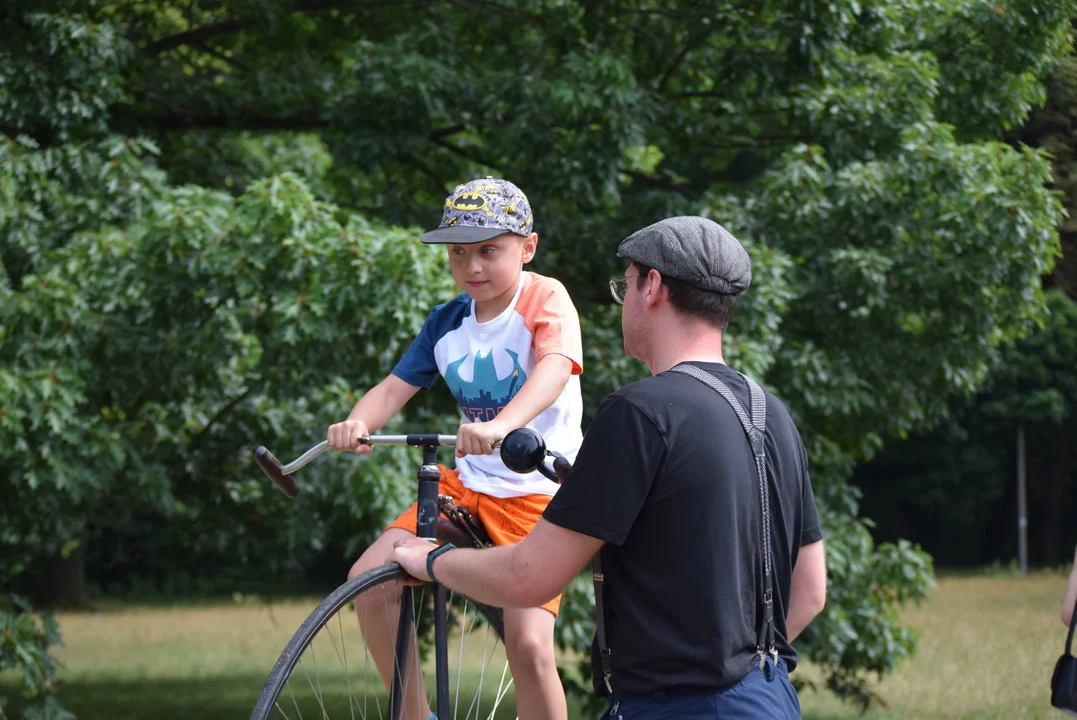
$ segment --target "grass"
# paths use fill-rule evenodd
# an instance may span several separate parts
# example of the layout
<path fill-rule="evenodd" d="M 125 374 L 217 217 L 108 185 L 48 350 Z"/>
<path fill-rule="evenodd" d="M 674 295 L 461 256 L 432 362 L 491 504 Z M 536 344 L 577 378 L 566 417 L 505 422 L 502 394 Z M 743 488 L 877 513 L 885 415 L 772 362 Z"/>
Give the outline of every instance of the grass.
<path fill-rule="evenodd" d="M 1066 631 L 1059 618 L 1061 598 L 1066 584 L 1065 574 L 1044 572 L 1018 578 L 999 573 L 976 577 L 943 577 L 921 608 L 908 608 L 902 619 L 922 634 L 916 655 L 874 687 L 886 701 L 890 709 L 874 709 L 863 716 L 824 693 L 805 691 L 801 697 L 805 717 L 814 720 L 895 720 L 908 718 L 999 719 L 1054 719 L 1062 716 L 1049 704 L 1049 682 L 1055 662 L 1063 649 Z M 803 665 L 805 677 L 817 677 L 808 663 Z"/>
<path fill-rule="evenodd" d="M 311 601 L 292 600 L 270 604 L 251 603 L 170 607 L 105 607 L 93 613 L 61 613 L 58 618 L 66 644 L 57 653 L 64 665 L 60 699 L 82 720 L 113 720 L 201 718 L 211 720 L 247 717 L 273 663 L 290 636 L 315 603 Z M 824 692 L 806 690 L 801 697 L 804 716 L 810 720 L 874 720 L 914 718 L 1058 718 L 1048 703 L 1050 674 L 1064 641 L 1064 629 L 1057 616 L 1066 576 L 1056 573 L 1041 573 L 1022 578 L 1002 575 L 944 577 L 922 607 L 906 609 L 903 619 L 922 633 L 918 654 L 874 687 L 889 708 L 876 708 L 863 716 Z M 807 663 L 796 672 L 806 679 L 818 679 L 818 672 Z M 9 677 L 0 687 L 2 695 L 12 682 Z"/>

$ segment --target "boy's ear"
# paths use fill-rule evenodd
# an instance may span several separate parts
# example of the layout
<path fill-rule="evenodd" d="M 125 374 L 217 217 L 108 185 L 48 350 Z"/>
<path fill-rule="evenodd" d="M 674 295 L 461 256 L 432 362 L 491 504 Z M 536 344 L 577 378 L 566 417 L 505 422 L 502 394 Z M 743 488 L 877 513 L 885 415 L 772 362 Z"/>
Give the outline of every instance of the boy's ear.
<path fill-rule="evenodd" d="M 537 250 L 538 236 L 536 233 L 532 233 L 523 240 L 523 248 L 522 259 L 524 264 L 529 263 L 534 257 Z"/>

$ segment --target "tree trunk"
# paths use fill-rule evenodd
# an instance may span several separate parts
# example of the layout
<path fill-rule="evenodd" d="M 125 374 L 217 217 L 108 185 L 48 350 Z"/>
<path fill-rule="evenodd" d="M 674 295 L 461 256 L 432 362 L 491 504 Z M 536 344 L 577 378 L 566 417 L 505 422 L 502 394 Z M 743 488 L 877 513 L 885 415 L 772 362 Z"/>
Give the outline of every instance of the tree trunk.
<path fill-rule="evenodd" d="M 1050 568 L 1060 564 L 1060 554 L 1061 528 L 1066 481 L 1068 477 L 1069 455 L 1068 439 L 1069 435 L 1066 421 L 1063 421 L 1056 436 L 1049 480 L 1046 511 L 1044 519 L 1044 564 Z M 1064 555 L 1068 558 L 1068 552 Z"/>
<path fill-rule="evenodd" d="M 46 608 L 85 608 L 90 604 L 86 584 L 86 574 L 87 542 L 83 535 L 74 549 L 65 556 L 60 553 L 41 562 L 40 584 L 34 594 L 35 607 Z"/>

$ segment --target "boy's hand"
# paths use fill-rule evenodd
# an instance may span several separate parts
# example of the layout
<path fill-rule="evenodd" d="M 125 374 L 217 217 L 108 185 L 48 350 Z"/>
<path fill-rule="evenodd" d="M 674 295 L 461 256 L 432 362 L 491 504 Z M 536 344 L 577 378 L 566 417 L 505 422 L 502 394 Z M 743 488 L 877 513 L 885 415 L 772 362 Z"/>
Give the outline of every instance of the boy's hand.
<path fill-rule="evenodd" d="M 461 458 L 468 454 L 483 455 L 494 454 L 494 443 L 504 438 L 506 432 L 496 420 L 486 422 L 465 424 L 460 426 L 457 432 L 456 451 L 456 457 Z"/>
<path fill-rule="evenodd" d="M 327 440 L 332 448 L 339 451 L 350 450 L 360 454 L 368 454 L 373 450 L 373 445 L 360 443 L 358 438 L 369 435 L 368 427 L 360 420 L 348 420 L 330 426 L 327 435 Z"/>

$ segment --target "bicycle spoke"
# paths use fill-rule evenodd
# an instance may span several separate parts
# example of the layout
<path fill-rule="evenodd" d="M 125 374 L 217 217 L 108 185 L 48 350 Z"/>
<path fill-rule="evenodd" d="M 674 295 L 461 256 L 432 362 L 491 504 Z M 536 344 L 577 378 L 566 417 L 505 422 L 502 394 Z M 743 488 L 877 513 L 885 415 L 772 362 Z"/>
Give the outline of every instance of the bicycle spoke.
<path fill-rule="evenodd" d="M 317 699 L 322 711 L 323 720 L 329 720 L 329 716 L 325 709 L 321 684 L 321 680 L 316 657 L 316 652 L 312 643 L 311 650 L 312 662 L 314 669 L 315 677 L 317 685 Z"/>
<path fill-rule="evenodd" d="M 414 675 L 415 679 L 415 699 L 417 707 L 421 707 L 421 703 L 424 695 L 423 689 L 421 661 L 419 649 L 418 623 L 424 603 L 427 584 L 423 584 L 419 593 L 417 601 L 415 599 L 415 593 L 413 593 L 413 621 L 411 627 L 411 642 L 414 649 L 415 659 Z M 413 649 L 409 648 L 406 660 L 410 660 Z M 408 673 L 408 682 L 411 682 L 411 673 Z M 433 706 L 429 701 L 428 705 Z"/>
<path fill-rule="evenodd" d="M 492 720 L 503 699 L 512 685 L 513 679 L 509 676 L 507 684 L 505 681 L 506 676 L 508 673 L 508 666 L 507 662 L 503 668 L 502 676 L 498 685 L 498 691 L 489 718 Z"/>
<path fill-rule="evenodd" d="M 314 682 L 310 680 L 310 675 L 306 668 L 306 664 L 301 658 L 299 663 L 302 667 L 308 683 L 322 711 L 323 720 L 327 715 L 323 706 L 319 690 L 315 686 Z M 314 673 L 317 674 L 316 668 Z"/>
<path fill-rule="evenodd" d="M 348 670 L 346 651 L 346 643 L 344 635 L 343 622 L 341 618 L 341 613 L 337 613 L 337 623 L 341 638 L 340 648 L 338 649 L 335 640 L 334 642 L 330 632 L 330 638 L 331 642 L 344 671 L 345 681 L 347 686 L 349 711 L 351 715 L 352 720 L 355 720 L 355 714 L 353 704 L 353 697 L 350 674 Z"/>
<path fill-rule="evenodd" d="M 289 695 L 290 695 L 297 713 L 297 717 L 300 718 L 302 717 L 302 713 L 300 709 L 297 701 L 289 683 L 288 688 Z"/>
<path fill-rule="evenodd" d="M 368 650 L 365 654 L 364 684 L 367 685 L 369 683 L 370 671 L 370 654 Z M 366 717 L 368 706 L 368 697 L 369 693 L 367 690 L 364 694 L 363 716 Z M 384 717 L 380 707 L 380 700 L 377 694 L 375 700 L 379 718 Z M 369 623 L 369 612 L 365 603 L 364 608 L 366 611 L 366 617 L 367 623 Z M 363 639 L 365 645 L 366 641 L 365 636 Z M 358 620 L 358 610 L 356 616 Z"/>

